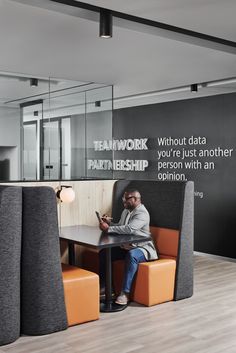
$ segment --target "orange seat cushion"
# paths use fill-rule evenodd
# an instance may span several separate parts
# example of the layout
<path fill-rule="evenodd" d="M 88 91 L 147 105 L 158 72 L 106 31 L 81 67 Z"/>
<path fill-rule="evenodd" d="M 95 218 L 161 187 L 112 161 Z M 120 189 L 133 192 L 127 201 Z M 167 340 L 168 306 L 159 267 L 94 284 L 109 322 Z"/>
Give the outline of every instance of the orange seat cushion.
<path fill-rule="evenodd" d="M 179 231 L 177 230 L 165 228 L 155 227 L 151 226 L 150 229 L 154 243 L 157 248 L 161 258 L 161 254 L 164 257 L 177 258 L 178 253 L 179 237 Z"/>
<path fill-rule="evenodd" d="M 172 300 L 174 297 L 175 279 L 176 267 L 176 260 L 178 255 L 179 235 L 179 231 L 177 230 L 157 227 L 150 227 L 150 230 L 156 247 L 157 247 L 159 255 L 159 259 L 154 261 L 140 263 L 138 268 L 137 275 L 132 287 L 131 299 L 141 304 L 149 306 Z M 113 263 L 113 283 L 115 291 L 118 295 L 122 287 L 124 268 L 124 260 L 120 260 Z"/>
<path fill-rule="evenodd" d="M 161 259 L 152 261 L 139 264 L 137 275 L 132 287 L 131 299 L 141 304 L 148 306 L 150 306 L 169 301 L 173 300 L 174 296 L 175 273 L 176 269 L 176 261 L 173 259 Z M 113 262 L 113 267 L 114 289 L 117 295 L 121 291 L 122 287 L 122 283 L 124 271 L 124 260 L 118 260 Z"/>
<path fill-rule="evenodd" d="M 174 296 L 175 273 L 176 269 L 176 261 L 172 259 L 161 259 L 150 262 L 142 263 L 139 266 L 137 275 L 136 280 L 134 284 L 134 293 L 133 300 L 139 303 L 149 306 L 173 300 Z"/>
<path fill-rule="evenodd" d="M 93 320 L 99 319 L 99 307 L 100 303 L 99 292 L 99 279 L 98 275 L 92 272 L 83 269 L 68 265 L 62 264 L 62 272 L 64 288 L 65 300 L 67 314 L 68 324 L 70 326 Z"/>

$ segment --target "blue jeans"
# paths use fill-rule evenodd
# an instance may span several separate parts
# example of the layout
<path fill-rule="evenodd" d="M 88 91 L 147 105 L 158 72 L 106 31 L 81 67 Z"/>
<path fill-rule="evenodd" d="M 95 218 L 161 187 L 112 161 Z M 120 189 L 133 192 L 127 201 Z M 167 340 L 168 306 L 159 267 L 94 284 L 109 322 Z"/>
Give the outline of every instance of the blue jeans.
<path fill-rule="evenodd" d="M 138 248 L 135 248 L 130 250 L 126 250 L 119 248 L 114 248 L 113 247 L 111 257 L 112 255 L 112 261 L 122 259 L 126 260 L 125 261 L 125 270 L 122 287 L 122 291 L 129 293 L 136 273 L 138 269 L 138 264 L 141 262 L 145 262 L 147 261 L 145 257 L 143 252 Z M 104 250 L 101 250 L 99 256 L 100 254 L 100 281 L 101 285 L 104 285 L 105 279 L 105 273 L 106 269 L 105 264 L 105 255 Z"/>

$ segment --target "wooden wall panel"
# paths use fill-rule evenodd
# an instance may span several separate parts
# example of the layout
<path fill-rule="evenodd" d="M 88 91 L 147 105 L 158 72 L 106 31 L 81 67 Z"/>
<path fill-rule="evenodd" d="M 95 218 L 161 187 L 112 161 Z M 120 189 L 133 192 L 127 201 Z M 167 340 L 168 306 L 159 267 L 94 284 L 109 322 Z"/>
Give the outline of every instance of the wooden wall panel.
<path fill-rule="evenodd" d="M 95 213 L 96 210 L 100 212 L 101 214 L 106 213 L 111 214 L 112 198 L 114 180 L 104 180 L 106 181 L 97 180 L 95 181 L 77 181 L 68 183 L 65 185 L 71 185 L 75 192 L 76 196 L 75 201 L 69 204 L 65 204 L 61 203 L 60 211 L 61 215 L 61 226 L 74 225 L 78 224 L 91 225 L 97 225 L 98 223 Z"/>
<path fill-rule="evenodd" d="M 65 226 L 83 224 L 96 226 L 98 223 L 95 211 L 99 211 L 101 213 L 111 214 L 113 187 L 115 180 L 96 180 L 88 181 L 85 180 L 81 181 L 69 181 L 61 182 L 57 181 L 31 182 L 3 183 L 1 184 L 8 185 L 37 186 L 51 186 L 56 192 L 61 185 L 72 186 L 75 192 L 75 200 L 71 203 L 62 203 L 58 200 L 58 218 L 59 226 Z M 67 263 L 68 259 L 67 245 L 67 241 L 61 241 L 61 250 L 62 262 Z M 76 252 L 77 263 L 79 266 L 80 262 L 79 260 L 82 248 L 77 246 Z"/>

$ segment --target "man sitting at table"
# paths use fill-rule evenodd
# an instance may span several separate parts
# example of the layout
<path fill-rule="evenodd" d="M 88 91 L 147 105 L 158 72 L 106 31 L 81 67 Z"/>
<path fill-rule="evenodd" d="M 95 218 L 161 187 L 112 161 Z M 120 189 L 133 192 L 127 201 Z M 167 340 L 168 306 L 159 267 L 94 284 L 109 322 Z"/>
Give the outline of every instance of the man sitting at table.
<path fill-rule="evenodd" d="M 124 193 L 122 198 L 124 209 L 121 215 L 119 222 L 115 224 L 111 222 L 109 217 L 105 215 L 103 216 L 99 226 L 101 230 L 108 233 L 141 235 L 149 237 L 150 235 L 149 227 L 150 217 L 148 212 L 144 205 L 141 202 L 141 196 L 138 190 L 129 190 Z M 145 262 L 151 260 L 156 260 L 158 257 L 154 244 L 151 240 L 149 240 L 136 243 L 132 243 L 124 245 L 119 248 L 112 249 L 112 261 L 120 259 L 125 259 L 125 271 L 123 281 L 122 290 L 120 294 L 116 299 L 115 303 L 122 305 L 127 305 L 132 284 L 140 262 Z M 101 283 L 104 282 L 105 276 L 105 269 L 104 252 L 100 251 L 100 277 Z"/>

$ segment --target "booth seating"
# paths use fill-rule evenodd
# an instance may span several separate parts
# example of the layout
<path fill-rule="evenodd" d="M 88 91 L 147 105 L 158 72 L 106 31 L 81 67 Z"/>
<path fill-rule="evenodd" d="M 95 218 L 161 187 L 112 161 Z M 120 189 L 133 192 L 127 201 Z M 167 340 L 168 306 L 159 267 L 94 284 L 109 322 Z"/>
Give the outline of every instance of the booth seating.
<path fill-rule="evenodd" d="M 70 326 L 98 319 L 99 317 L 99 279 L 98 275 L 92 272 L 76 267 L 64 264 L 62 264 L 62 272 L 64 288 L 65 300 L 67 316 L 68 324 Z"/>
<path fill-rule="evenodd" d="M 91 320 L 98 319 L 98 275 L 79 269 L 65 269 L 62 276 L 59 242 L 59 236 L 57 206 L 55 192 L 52 187 L 38 186 L 34 187 L 8 186 L 0 186 L 0 257 L 1 261 L 0 270 L 0 345 L 4 345 L 15 341 L 21 334 L 28 335 L 44 335 L 68 328 L 67 315 L 70 325 Z M 78 299 L 78 311 L 72 315 L 72 305 L 74 305 Z M 65 286 L 65 295 L 63 285 L 63 278 Z"/>
<path fill-rule="evenodd" d="M 59 242 L 59 236 L 57 206 L 55 192 L 52 187 L 38 186 L 22 187 L 22 234 L 21 271 L 21 334 L 30 335 L 39 335 L 53 333 L 67 328 L 67 320 L 62 278 Z"/>
<path fill-rule="evenodd" d="M 173 300 L 174 298 L 175 279 L 176 267 L 176 260 L 178 251 L 179 231 L 165 228 L 151 227 L 150 231 L 155 245 L 158 250 L 159 255 L 159 259 L 150 262 L 140 263 L 135 281 L 132 290 L 131 299 L 136 302 L 149 306 Z M 121 291 L 124 268 L 124 261 L 119 260 L 114 262 L 113 261 L 113 266 L 114 288 L 117 295 Z"/>
<path fill-rule="evenodd" d="M 133 292 L 131 296 L 133 300 L 148 306 L 172 300 L 178 300 L 191 297 L 193 293 L 193 226 L 194 222 L 193 215 L 194 189 L 193 182 L 188 181 L 186 182 L 164 181 L 120 180 L 114 184 L 113 194 L 112 215 L 114 222 L 118 222 L 123 209 L 122 196 L 125 190 L 130 189 L 136 189 L 140 191 L 142 198 L 142 202 L 146 207 L 150 214 L 150 218 L 151 232 L 159 253 L 159 259 L 151 262 L 139 264 L 136 281 L 133 286 Z M 99 273 L 98 264 L 98 254 L 87 249 L 83 253 L 83 267 Z M 117 294 L 121 288 L 122 270 L 123 265 L 121 261 L 115 261 L 113 265 L 113 285 Z"/>
<path fill-rule="evenodd" d="M 22 317 L 21 322 L 22 328 L 22 332 L 28 334 L 40 334 L 54 332 L 66 328 L 68 323 L 69 326 L 96 319 L 98 318 L 99 308 L 99 296 L 98 292 L 99 284 L 99 279 L 97 275 L 88 271 L 74 267 L 63 265 L 63 273 L 61 267 L 59 244 L 59 236 L 57 210 L 55 191 L 50 187 L 41 186 L 43 187 L 23 187 L 23 225 L 22 248 L 25 254 L 22 259 Z"/>
<path fill-rule="evenodd" d="M 97 275 L 87 271 L 74 267 L 63 265 L 63 273 L 62 271 L 59 246 L 59 234 L 57 208 L 55 192 L 51 187 L 39 186 L 41 187 L 23 187 L 23 222 L 22 245 L 23 255 L 21 260 L 22 266 L 22 275 L 21 306 L 22 310 L 21 325 L 21 332 L 27 334 L 42 334 L 54 332 L 76 324 L 97 319 L 98 315 L 99 294 L 98 296 L 99 279 Z M 91 289 L 93 293 L 89 294 Z"/>
<path fill-rule="evenodd" d="M 67 329 L 67 321 L 60 260 L 57 209 L 55 194 L 53 188 L 45 187 L 0 186 L 0 239 L 1 243 L 0 252 L 1 263 L 0 270 L 0 345 L 8 344 L 16 340 L 21 334 L 28 335 L 41 335 Z"/>
<path fill-rule="evenodd" d="M 13 342 L 20 336 L 20 272 L 21 244 L 22 214 L 22 191 L 21 187 L 10 187 L 0 185 L 0 262 L 1 260 L 0 267 L 0 346 Z"/>

